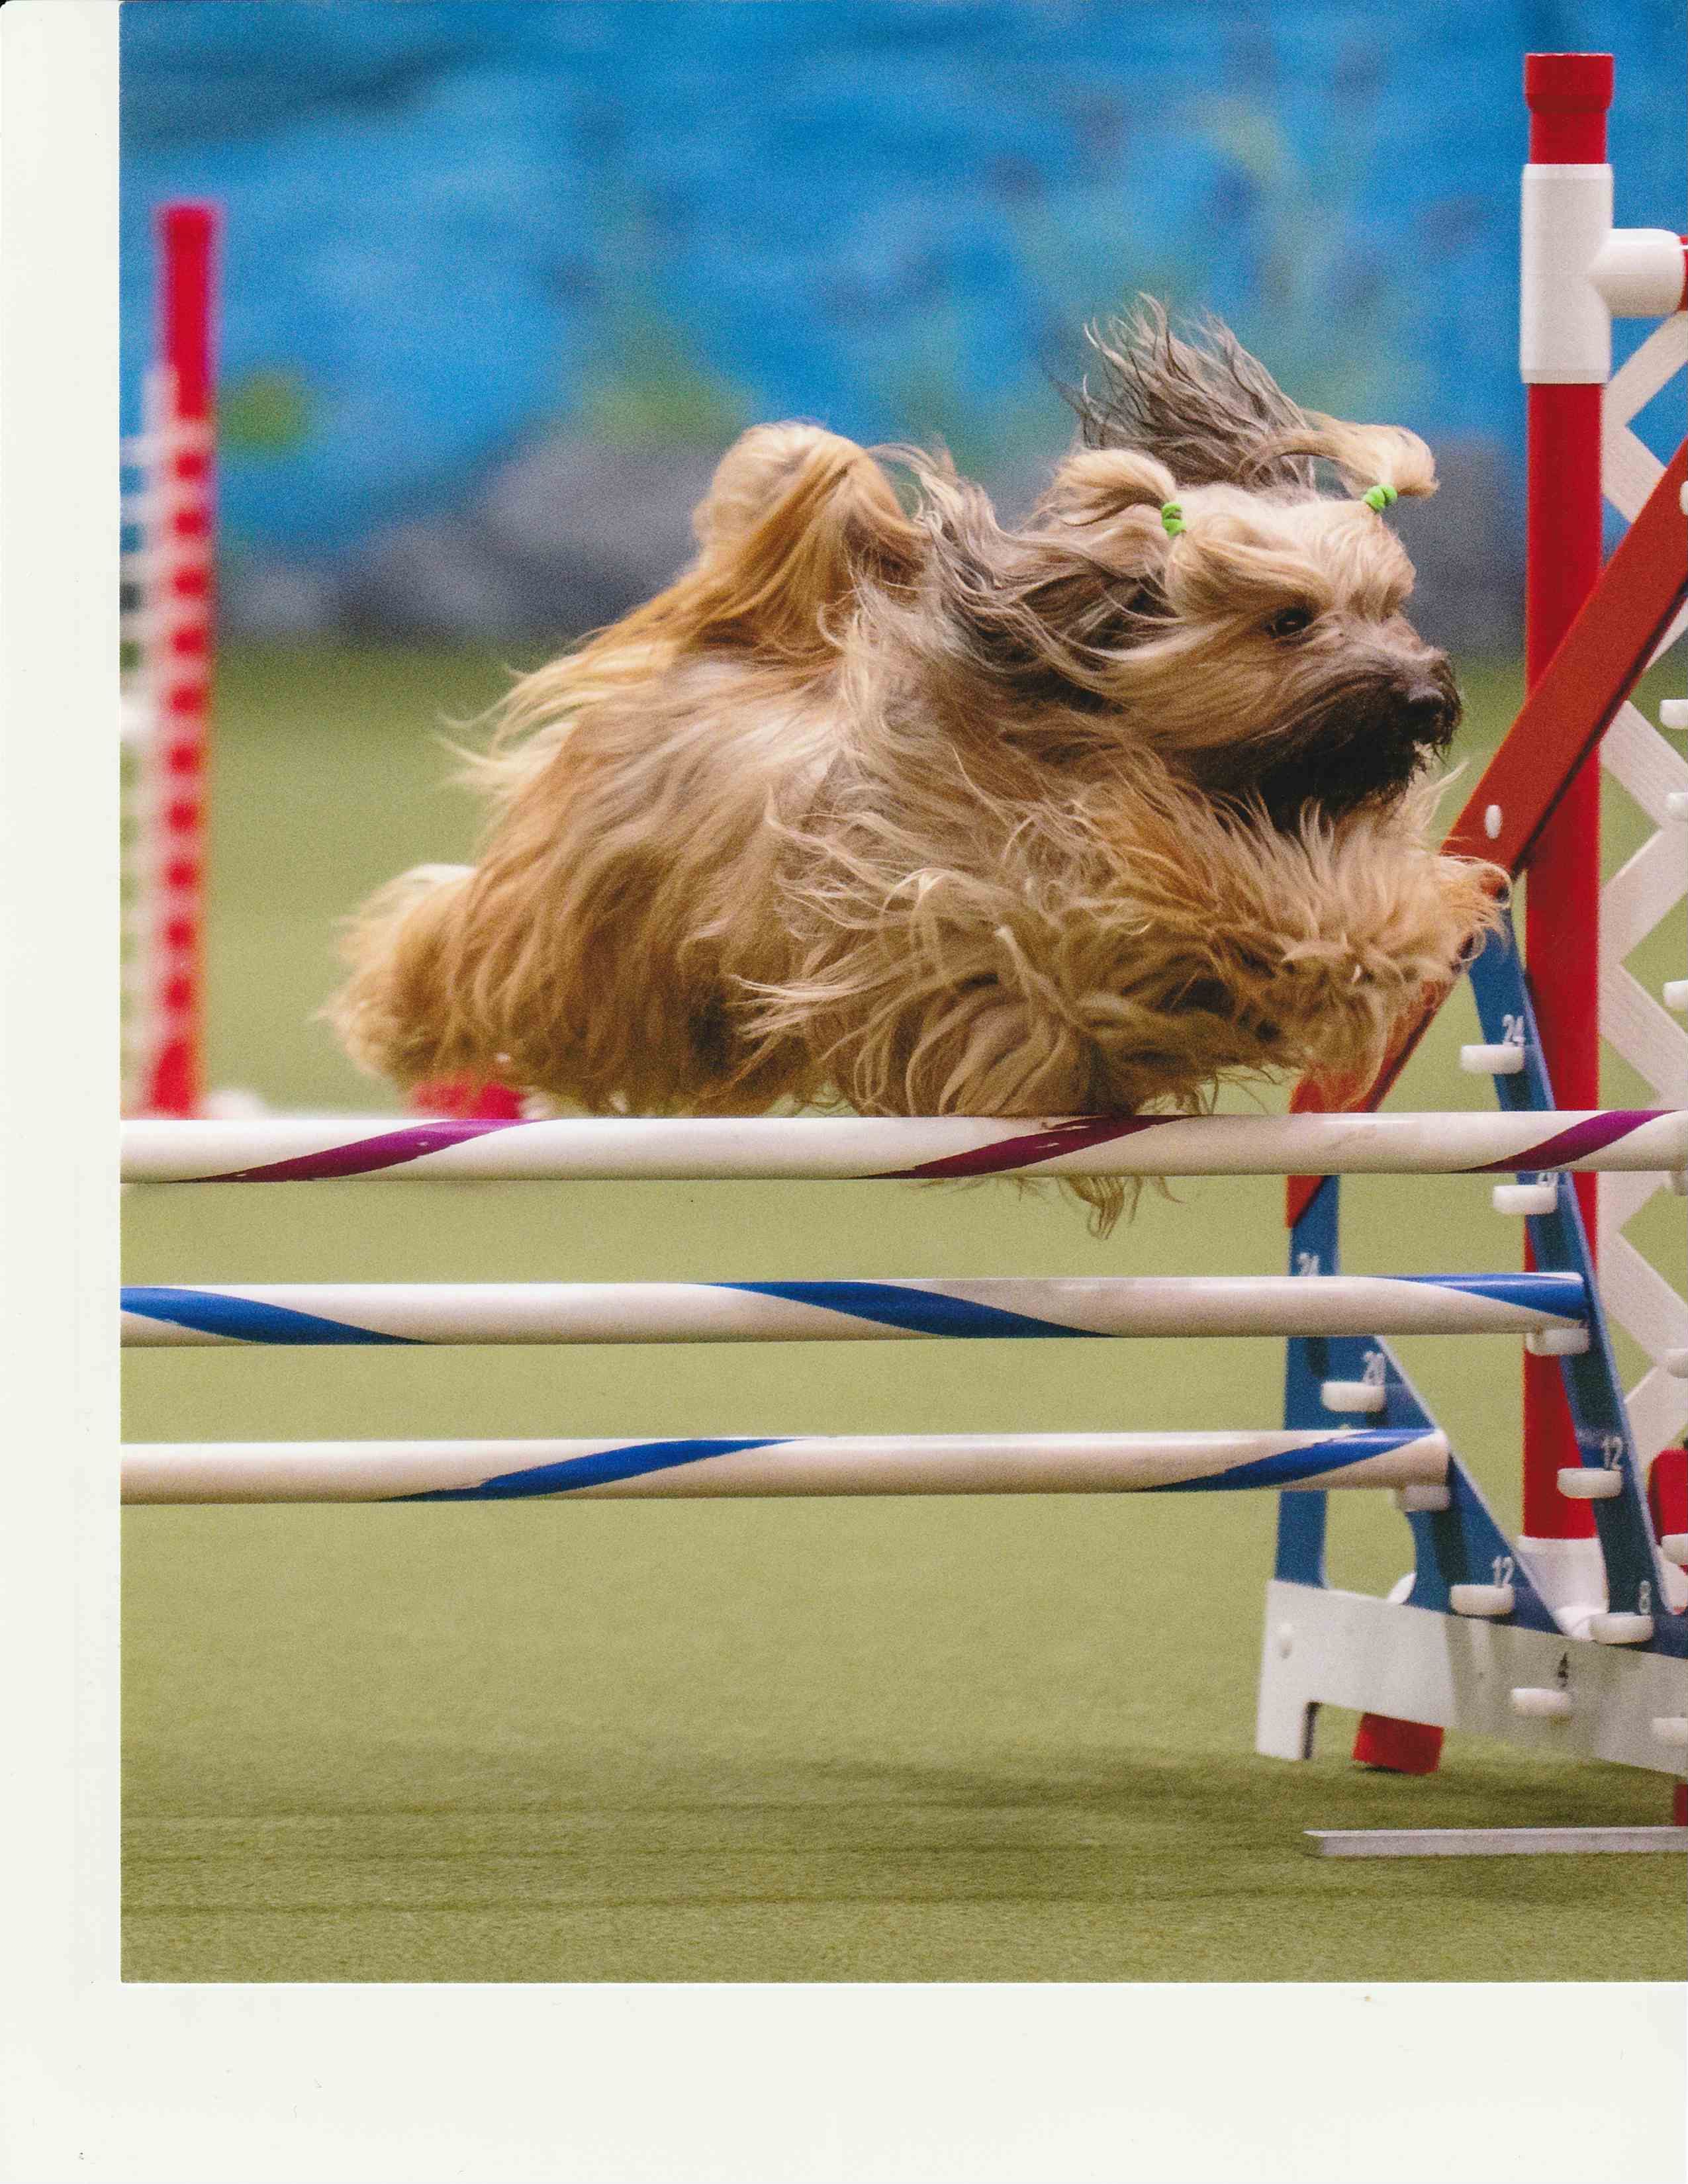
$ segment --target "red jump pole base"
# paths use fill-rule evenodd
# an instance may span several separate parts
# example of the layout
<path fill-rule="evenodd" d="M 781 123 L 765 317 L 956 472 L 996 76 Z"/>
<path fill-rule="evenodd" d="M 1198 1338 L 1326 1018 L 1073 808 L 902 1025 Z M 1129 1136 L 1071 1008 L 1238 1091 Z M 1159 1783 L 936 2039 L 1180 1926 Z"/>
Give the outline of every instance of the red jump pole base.
<path fill-rule="evenodd" d="M 1352 1750 L 1354 1762 L 1384 1771 L 1411 1775 L 1425 1775 L 1435 1772 L 1440 1765 L 1445 1732 L 1441 1727 L 1368 1713 L 1361 1717 Z"/>

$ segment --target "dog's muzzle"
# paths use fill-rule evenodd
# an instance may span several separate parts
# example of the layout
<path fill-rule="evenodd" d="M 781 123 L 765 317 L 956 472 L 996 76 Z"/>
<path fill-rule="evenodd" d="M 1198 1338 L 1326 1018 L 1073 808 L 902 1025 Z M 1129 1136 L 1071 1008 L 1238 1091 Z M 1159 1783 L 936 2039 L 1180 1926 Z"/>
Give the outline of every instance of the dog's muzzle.
<path fill-rule="evenodd" d="M 1334 818 L 1368 804 L 1387 803 L 1402 793 L 1426 762 L 1446 752 L 1460 720 L 1460 701 L 1449 669 L 1440 661 L 1431 670 L 1331 694 L 1282 740 L 1251 787 L 1276 827 L 1293 828 L 1310 805 Z"/>

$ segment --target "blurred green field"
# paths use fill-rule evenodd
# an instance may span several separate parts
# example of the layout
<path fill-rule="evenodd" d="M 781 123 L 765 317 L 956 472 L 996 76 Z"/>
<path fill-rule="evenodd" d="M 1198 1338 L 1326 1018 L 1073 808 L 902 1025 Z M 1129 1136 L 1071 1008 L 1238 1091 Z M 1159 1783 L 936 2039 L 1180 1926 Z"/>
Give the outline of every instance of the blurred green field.
<path fill-rule="evenodd" d="M 1452 1736 L 1440 1774 L 1415 1781 L 1357 1771 L 1345 1758 L 1352 1719 L 1327 1713 L 1316 1760 L 1297 1767 L 1252 1756 L 1253 1686 L 1274 1502 L 1238 1497 L 131 1512 L 125 1523 L 125 1976 L 143 1981 L 1676 1979 L 1682 1975 L 1681 1870 L 1671 1858 L 1320 1863 L 1301 1848 L 1310 1825 L 1658 1821 L 1669 1809 L 1662 1780 L 1609 1767 L 1569 1770 Z M 1101 1244 L 1060 1198 L 1008 1188 L 646 1184 L 131 1191 L 124 1207 L 127 1280 L 609 1279 L 1279 1270 L 1282 1186 L 1263 1179 L 1181 1184 Z M 1282 1347 L 1258 1342 L 132 1353 L 125 1361 L 125 1434 L 136 1440 L 1244 1426 L 1277 1419 Z M 333 983 L 335 921 L 406 863 L 468 854 L 474 817 L 434 734 L 497 695 L 504 664 L 488 655 L 262 650 L 224 661 L 215 781 L 211 1077 L 289 1110 L 379 1111 L 395 1103 L 345 1066 L 314 1014 Z M 1355 1272 L 1507 1265 L 1518 1240 L 1476 1180 L 1377 1180 L 1348 1189 L 1345 1262 Z M 1516 1518 L 1517 1345 L 1485 1339 L 1405 1343 L 1403 1357 L 1510 1524 Z M 1333 1578 L 1380 1591 L 1405 1567 L 1406 1529 L 1384 1496 L 1333 1496 Z M 1401 1106 L 1475 1106 L 1488 1095 L 1455 1061 L 1475 1022 L 1462 994 L 1395 1096 Z M 1516 702 L 1514 671 L 1469 673 L 1467 755 L 1481 756 Z M 1683 1280 L 1680 1212 L 1658 1202 L 1630 1232 Z M 1613 858 L 1640 839 L 1635 814 L 1616 811 Z M 1644 974 L 1676 975 L 1664 942 Z"/>

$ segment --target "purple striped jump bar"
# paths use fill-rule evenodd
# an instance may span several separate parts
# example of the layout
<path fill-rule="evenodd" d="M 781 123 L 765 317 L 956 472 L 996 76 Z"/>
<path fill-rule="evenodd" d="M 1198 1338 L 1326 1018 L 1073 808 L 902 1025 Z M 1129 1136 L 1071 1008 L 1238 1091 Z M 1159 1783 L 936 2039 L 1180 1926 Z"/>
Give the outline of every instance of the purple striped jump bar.
<path fill-rule="evenodd" d="M 1067 1118 L 1033 1123 L 966 1117 L 580 1118 L 524 1121 L 262 1118 L 237 1121 L 132 1121 L 123 1125 L 122 1175 L 127 1183 L 481 1180 L 957 1179 L 995 1176 L 1182 1176 L 1262 1174 L 1490 1174 L 1559 1170 L 1669 1172 L 1688 1168 L 1688 1110 Z"/>

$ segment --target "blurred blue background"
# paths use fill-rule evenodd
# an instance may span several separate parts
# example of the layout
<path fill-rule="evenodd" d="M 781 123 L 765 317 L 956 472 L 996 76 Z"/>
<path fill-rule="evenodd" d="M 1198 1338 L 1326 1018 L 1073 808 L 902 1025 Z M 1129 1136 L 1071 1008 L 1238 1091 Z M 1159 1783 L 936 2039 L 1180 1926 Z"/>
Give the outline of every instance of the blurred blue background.
<path fill-rule="evenodd" d="M 1298 0 L 1223 8 L 1207 0 L 129 0 L 123 22 L 125 404 L 132 424 L 150 342 L 154 211 L 173 196 L 212 197 L 226 214 L 222 327 L 223 603 L 232 629 L 253 635 L 559 636 L 613 616 L 666 578 L 687 549 L 686 516 L 721 448 L 750 421 L 803 415 L 863 438 L 942 439 L 1009 504 L 1028 501 L 1071 428 L 1049 378 L 1078 368 L 1079 328 L 1143 289 L 1222 314 L 1305 402 L 1414 424 L 1438 446 L 1446 491 L 1411 521 L 1426 620 L 1446 642 L 1493 646 L 1515 642 L 1523 403 L 1515 373 L 1517 172 L 1524 142 L 1520 58 L 1527 49 L 1611 49 L 1618 60 L 1613 130 L 1620 222 L 1685 224 L 1685 0 L 1487 0 L 1485 5 Z"/>

